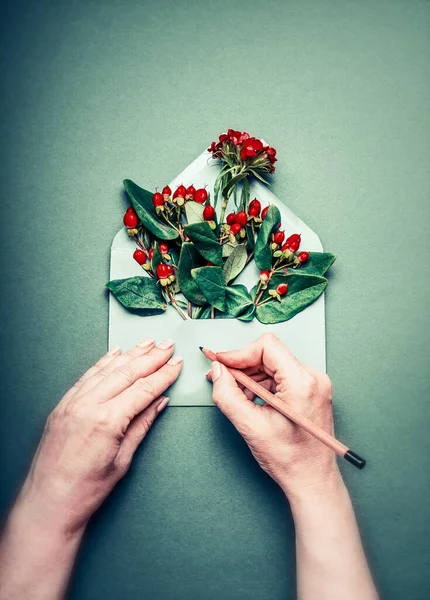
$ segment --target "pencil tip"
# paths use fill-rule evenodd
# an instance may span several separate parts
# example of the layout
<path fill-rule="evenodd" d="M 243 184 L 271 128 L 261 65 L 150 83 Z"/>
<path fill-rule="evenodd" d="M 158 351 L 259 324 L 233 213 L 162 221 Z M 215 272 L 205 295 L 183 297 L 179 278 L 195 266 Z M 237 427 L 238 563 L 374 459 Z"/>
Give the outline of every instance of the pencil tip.
<path fill-rule="evenodd" d="M 203 351 L 203 346 L 199 346 L 200 351 Z"/>

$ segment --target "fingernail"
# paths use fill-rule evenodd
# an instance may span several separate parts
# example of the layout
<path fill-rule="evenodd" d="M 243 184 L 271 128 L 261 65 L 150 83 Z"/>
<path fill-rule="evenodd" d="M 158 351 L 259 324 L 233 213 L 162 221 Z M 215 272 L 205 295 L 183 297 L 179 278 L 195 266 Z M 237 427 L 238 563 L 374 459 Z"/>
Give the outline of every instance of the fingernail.
<path fill-rule="evenodd" d="M 157 407 L 157 414 L 160 414 L 164 409 L 167 405 L 169 401 L 169 398 L 167 397 L 163 397 L 160 401 Z"/>
<path fill-rule="evenodd" d="M 183 358 L 180 356 L 174 356 L 166 363 L 169 365 L 177 365 L 183 361 Z"/>
<path fill-rule="evenodd" d="M 139 344 L 139 347 L 143 348 L 147 348 L 155 344 L 155 342 L 152 338 L 148 338 L 144 340 Z"/>
<path fill-rule="evenodd" d="M 170 348 L 174 345 L 174 341 L 170 339 L 165 339 L 167 340 L 162 341 L 158 346 L 159 349 L 166 350 Z"/>
<path fill-rule="evenodd" d="M 214 361 L 212 365 L 211 371 L 212 375 L 212 380 L 214 381 L 218 379 L 220 377 L 221 373 L 221 366 L 219 362 L 215 361 Z"/>
<path fill-rule="evenodd" d="M 108 351 L 107 356 L 113 356 L 118 353 L 120 349 L 119 345 L 116 345 Z"/>
<path fill-rule="evenodd" d="M 205 374 L 206 378 L 207 376 L 208 378 L 211 373 L 211 369 L 209 369 Z"/>

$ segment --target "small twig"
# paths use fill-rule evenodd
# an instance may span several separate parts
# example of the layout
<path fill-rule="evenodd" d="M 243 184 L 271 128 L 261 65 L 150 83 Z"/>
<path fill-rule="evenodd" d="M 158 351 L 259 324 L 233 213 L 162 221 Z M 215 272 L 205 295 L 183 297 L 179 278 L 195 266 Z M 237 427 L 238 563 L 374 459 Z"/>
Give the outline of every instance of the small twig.
<path fill-rule="evenodd" d="M 211 306 L 211 319 L 214 319 L 215 317 L 215 307 L 213 306 Z"/>
<path fill-rule="evenodd" d="M 193 318 L 192 313 L 192 305 L 190 301 L 188 301 L 188 315 L 191 319 Z"/>

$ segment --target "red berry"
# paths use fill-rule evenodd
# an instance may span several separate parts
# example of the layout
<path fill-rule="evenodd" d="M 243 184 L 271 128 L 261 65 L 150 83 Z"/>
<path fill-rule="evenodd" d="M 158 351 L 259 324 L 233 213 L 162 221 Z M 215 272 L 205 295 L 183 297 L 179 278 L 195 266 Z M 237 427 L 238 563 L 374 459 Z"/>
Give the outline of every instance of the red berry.
<path fill-rule="evenodd" d="M 269 207 L 270 206 L 266 206 L 263 210 L 261 216 L 262 219 L 264 220 L 267 214 Z"/>
<path fill-rule="evenodd" d="M 209 204 L 205 206 L 203 213 L 203 217 L 205 221 L 209 221 L 213 220 L 214 216 L 215 216 L 215 212 L 214 208 L 210 205 Z"/>
<path fill-rule="evenodd" d="M 165 265 L 167 268 L 168 276 L 169 276 L 173 275 L 174 271 L 173 272 L 173 267 L 170 265 Z"/>
<path fill-rule="evenodd" d="M 235 219 L 235 223 L 240 225 L 242 227 L 246 226 L 247 222 L 247 216 L 245 212 L 243 211 L 241 211 L 236 215 Z"/>
<path fill-rule="evenodd" d="M 134 208 L 131 206 L 127 208 L 126 213 L 133 212 L 135 212 Z"/>
<path fill-rule="evenodd" d="M 133 257 L 136 262 L 140 265 L 146 264 L 147 258 L 143 250 L 139 249 L 136 249 L 133 254 Z"/>
<path fill-rule="evenodd" d="M 136 227 L 138 223 L 138 218 L 136 213 L 133 208 L 133 211 L 127 211 L 124 216 L 123 221 L 124 224 L 127 228 L 132 229 Z"/>
<path fill-rule="evenodd" d="M 208 261 L 205 266 L 214 266 L 213 263 L 212 263 Z"/>
<path fill-rule="evenodd" d="M 152 201 L 154 206 L 163 206 L 165 202 L 165 200 L 163 196 L 160 192 L 157 192 L 153 194 L 153 196 Z"/>
<path fill-rule="evenodd" d="M 259 200 L 255 199 L 251 201 L 249 205 L 249 211 L 250 216 L 258 216 L 261 210 L 261 204 Z M 251 211 L 257 213 L 251 215 Z"/>
<path fill-rule="evenodd" d="M 235 220 L 236 216 L 235 213 L 230 213 L 226 218 L 226 223 L 229 225 L 233 225 L 234 222 L 235 224 Z"/>
<path fill-rule="evenodd" d="M 161 254 L 165 254 L 168 253 L 169 249 L 168 245 L 165 243 L 161 242 L 159 245 L 159 247 Z"/>
<path fill-rule="evenodd" d="M 298 259 L 300 262 L 301 263 L 305 263 L 309 258 L 309 252 L 305 251 L 303 251 L 298 255 Z"/>
<path fill-rule="evenodd" d="M 299 234 L 293 234 L 287 238 L 286 242 L 282 248 L 282 250 L 288 250 L 294 253 L 299 249 L 301 241 L 301 235 Z"/>
<path fill-rule="evenodd" d="M 202 204 L 207 200 L 208 194 L 205 188 L 201 188 L 197 190 L 196 190 L 194 194 L 194 201 L 199 203 Z"/>
<path fill-rule="evenodd" d="M 168 265 L 164 264 L 165 263 L 161 263 L 157 266 L 156 271 L 157 277 L 160 279 L 164 279 L 168 277 L 169 275 L 169 270 Z"/>
<path fill-rule="evenodd" d="M 241 225 L 238 223 L 233 223 L 231 226 L 231 232 L 233 235 L 237 235 L 239 232 L 241 228 Z"/>
<path fill-rule="evenodd" d="M 152 260 L 154 252 L 154 249 L 150 249 L 149 252 L 149 259 Z"/>
<path fill-rule="evenodd" d="M 163 196 L 167 196 L 170 197 L 172 193 L 171 188 L 169 186 L 165 186 L 162 191 Z"/>
<path fill-rule="evenodd" d="M 192 196 L 193 197 L 196 191 L 193 185 L 190 185 L 186 190 L 186 195 Z"/>
<path fill-rule="evenodd" d="M 288 284 L 282 283 L 277 286 L 276 291 L 280 296 L 282 296 L 286 294 L 288 289 Z"/>
<path fill-rule="evenodd" d="M 279 231 L 274 234 L 273 239 L 274 243 L 281 245 L 284 240 L 285 236 L 285 232 L 283 231 Z"/>
<path fill-rule="evenodd" d="M 260 274 L 260 280 L 264 282 L 267 282 L 270 278 L 270 274 L 268 270 L 262 270 Z"/>
<path fill-rule="evenodd" d="M 181 197 L 185 197 L 187 191 L 185 187 L 186 186 L 180 185 L 176 190 L 173 195 L 173 198 Z"/>

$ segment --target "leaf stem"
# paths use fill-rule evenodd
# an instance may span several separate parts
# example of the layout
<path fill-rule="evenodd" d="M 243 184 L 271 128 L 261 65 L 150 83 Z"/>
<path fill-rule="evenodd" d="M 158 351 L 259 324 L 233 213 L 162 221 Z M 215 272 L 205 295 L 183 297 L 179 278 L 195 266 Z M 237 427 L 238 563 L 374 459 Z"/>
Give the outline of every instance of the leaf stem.
<path fill-rule="evenodd" d="M 192 311 L 192 305 L 190 301 L 188 301 L 188 315 L 191 319 L 193 318 Z"/>
<path fill-rule="evenodd" d="M 211 309 L 211 319 L 214 319 L 215 317 L 215 308 L 212 304 Z"/>
<path fill-rule="evenodd" d="M 174 298 L 174 296 L 168 286 L 165 289 L 166 294 L 170 302 L 170 303 L 180 315 L 183 320 L 187 320 L 186 316 L 181 309 L 177 304 Z"/>
<path fill-rule="evenodd" d="M 268 302 L 269 302 L 269 301 L 274 299 L 275 298 L 271 296 L 269 297 L 260 303 L 257 303 L 256 306 L 257 307 L 261 306 Z"/>

